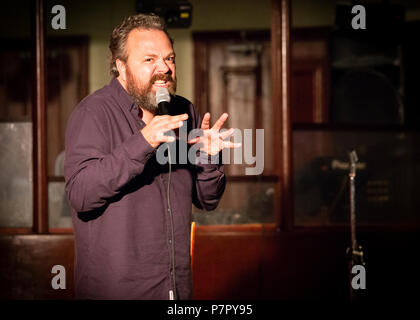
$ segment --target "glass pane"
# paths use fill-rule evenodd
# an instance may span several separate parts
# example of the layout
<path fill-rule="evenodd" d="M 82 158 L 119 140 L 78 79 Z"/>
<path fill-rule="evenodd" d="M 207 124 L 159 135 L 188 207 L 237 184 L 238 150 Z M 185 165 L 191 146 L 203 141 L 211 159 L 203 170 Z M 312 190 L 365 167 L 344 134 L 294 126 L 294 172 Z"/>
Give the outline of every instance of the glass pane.
<path fill-rule="evenodd" d="M 411 132 L 345 132 L 298 130 L 293 133 L 294 191 L 295 224 L 301 226 L 345 224 L 349 223 L 349 161 L 348 152 L 355 149 L 358 155 L 359 161 L 357 167 L 355 182 L 356 194 L 356 210 L 357 222 L 361 224 L 381 224 L 408 223 L 420 220 L 418 210 L 420 199 L 417 194 L 420 189 L 420 153 L 418 147 L 420 140 L 420 134 Z"/>
<path fill-rule="evenodd" d="M 32 227 L 33 219 L 33 184 L 32 161 L 32 123 L 27 122 L 15 123 L 6 123 L 4 122 L 0 124 L 0 166 L 2 169 L 0 171 L 0 227 Z"/>
<path fill-rule="evenodd" d="M 50 228 L 72 228 L 72 224 L 70 206 L 64 189 L 66 184 L 63 182 L 49 182 L 48 188 L 49 212 L 49 224 Z"/>
<path fill-rule="evenodd" d="M 229 224 L 264 223 L 274 222 L 273 211 L 273 203 L 275 184 L 268 182 L 230 182 L 227 187 L 217 209 L 210 212 L 199 210 L 193 207 L 193 218 L 196 223 L 200 225 Z"/>
<path fill-rule="evenodd" d="M 0 165 L 2 169 L 0 173 L 0 227 L 9 228 L 18 227 L 31 228 L 33 224 L 33 199 L 32 144 L 33 72 L 33 57 L 31 51 L 31 21 L 30 16 L 31 0 L 18 0 L 16 1 L 3 3 L 0 12 Z"/>

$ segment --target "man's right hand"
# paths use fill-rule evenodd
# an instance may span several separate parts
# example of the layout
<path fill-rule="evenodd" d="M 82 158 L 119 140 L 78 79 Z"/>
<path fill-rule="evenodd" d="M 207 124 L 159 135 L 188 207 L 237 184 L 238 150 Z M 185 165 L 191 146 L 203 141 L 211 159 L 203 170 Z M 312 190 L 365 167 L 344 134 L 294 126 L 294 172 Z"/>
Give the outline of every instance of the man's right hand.
<path fill-rule="evenodd" d="M 172 142 L 176 139 L 172 136 L 164 136 L 167 131 L 176 129 L 182 126 L 184 120 L 188 120 L 188 114 L 180 114 L 182 115 L 172 116 L 167 115 L 159 116 L 154 116 L 153 118 L 141 131 L 143 135 L 146 140 L 152 147 L 156 148 L 162 143 L 168 142 Z"/>

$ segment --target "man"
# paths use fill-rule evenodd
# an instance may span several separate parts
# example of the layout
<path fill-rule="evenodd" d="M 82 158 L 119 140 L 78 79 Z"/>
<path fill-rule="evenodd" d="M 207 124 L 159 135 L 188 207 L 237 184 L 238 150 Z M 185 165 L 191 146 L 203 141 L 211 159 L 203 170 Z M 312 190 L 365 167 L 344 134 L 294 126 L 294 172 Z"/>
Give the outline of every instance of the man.
<path fill-rule="evenodd" d="M 156 158 L 157 149 L 164 143 L 174 141 L 175 137 L 164 134 L 185 125 L 189 130 L 200 127 L 200 119 L 192 104 L 184 98 L 175 95 L 176 86 L 175 55 L 171 41 L 160 19 L 154 15 L 136 15 L 126 18 L 112 33 L 110 42 L 111 58 L 111 72 L 114 76 L 110 84 L 90 95 L 81 101 L 69 119 L 66 135 L 66 152 L 65 167 L 66 191 L 71 205 L 75 236 L 75 281 L 76 299 L 187 299 L 192 297 L 192 284 L 190 262 L 190 227 L 192 203 L 202 209 L 211 210 L 215 209 L 224 191 L 225 181 L 222 165 L 210 163 L 197 158 L 195 163 L 166 165 L 161 165 Z M 208 157 L 217 156 L 223 148 L 231 148 L 237 145 L 225 140 L 234 131 L 218 132 L 228 117 L 225 113 L 210 129 L 210 115 L 206 113 L 201 124 L 202 135 L 189 141 L 190 146 L 199 143 L 201 153 Z M 172 95 L 170 115 L 157 115 L 156 92 L 159 87 L 166 87 Z"/>

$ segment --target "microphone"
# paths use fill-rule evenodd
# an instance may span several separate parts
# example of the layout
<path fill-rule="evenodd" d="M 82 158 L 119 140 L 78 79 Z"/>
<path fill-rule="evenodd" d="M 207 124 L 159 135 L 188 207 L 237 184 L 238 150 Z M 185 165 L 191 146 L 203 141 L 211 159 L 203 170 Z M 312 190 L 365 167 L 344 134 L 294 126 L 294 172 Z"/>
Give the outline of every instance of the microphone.
<path fill-rule="evenodd" d="M 167 88 L 161 87 L 156 91 L 156 102 L 158 106 L 157 116 L 158 115 L 164 115 L 169 114 L 170 100 L 170 96 Z"/>

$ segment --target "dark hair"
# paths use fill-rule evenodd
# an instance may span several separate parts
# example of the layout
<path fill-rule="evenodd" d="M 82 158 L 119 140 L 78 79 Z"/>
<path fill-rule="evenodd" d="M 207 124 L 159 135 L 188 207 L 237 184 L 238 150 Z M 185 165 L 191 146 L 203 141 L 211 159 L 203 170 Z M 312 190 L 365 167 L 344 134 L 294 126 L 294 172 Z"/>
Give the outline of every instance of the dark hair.
<path fill-rule="evenodd" d="M 168 37 L 173 45 L 173 41 L 168 34 L 164 21 L 160 17 L 154 14 L 136 14 L 138 15 L 133 15 L 126 18 L 117 26 L 116 26 L 112 32 L 110 40 L 109 48 L 111 52 L 110 63 L 110 72 L 114 77 L 118 77 L 119 73 L 116 66 L 116 58 L 126 62 L 129 54 L 126 51 L 126 46 L 128 35 L 132 30 L 137 28 L 142 29 L 150 30 L 150 29 L 163 31 Z"/>

